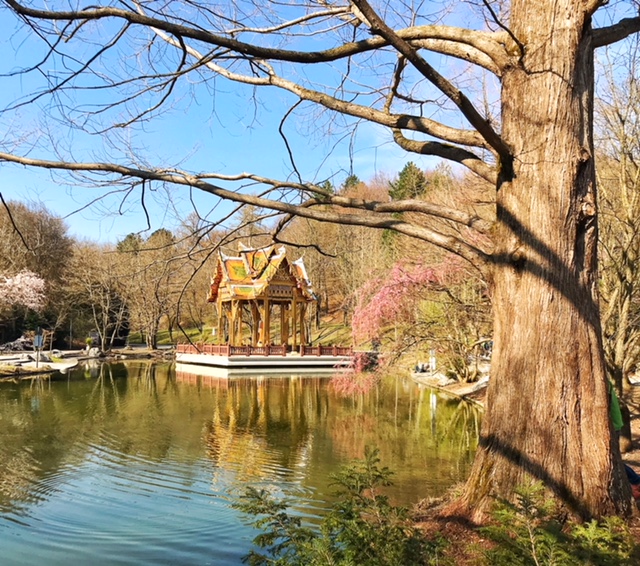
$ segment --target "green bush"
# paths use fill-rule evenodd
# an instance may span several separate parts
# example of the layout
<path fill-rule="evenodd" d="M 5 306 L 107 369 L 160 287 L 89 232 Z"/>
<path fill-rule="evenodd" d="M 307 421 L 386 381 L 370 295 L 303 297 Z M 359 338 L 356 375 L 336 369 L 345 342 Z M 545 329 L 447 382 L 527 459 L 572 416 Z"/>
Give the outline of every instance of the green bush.
<path fill-rule="evenodd" d="M 380 493 L 380 488 L 391 485 L 391 472 L 385 467 L 379 467 L 378 450 L 367 450 L 364 461 L 352 464 L 332 477 L 335 490 L 336 502 L 317 530 L 303 526 L 300 518 L 290 514 L 287 510 L 292 504 L 291 500 L 277 501 L 264 490 L 249 488 L 239 502 L 234 507 L 255 518 L 250 523 L 263 532 L 254 539 L 254 544 L 266 552 L 251 551 L 243 560 L 252 566 L 274 565 L 281 566 L 354 566 L 383 566 L 443 564 L 439 553 L 443 541 L 428 541 L 410 519 L 405 508 L 393 506 L 385 495 Z"/>
<path fill-rule="evenodd" d="M 497 544 L 494 548 L 485 552 L 487 563 L 493 566 L 530 566 L 619 566 L 640 564 L 638 549 L 625 523 L 619 518 L 611 517 L 600 522 L 594 521 L 583 524 L 568 524 L 563 526 L 558 519 L 553 500 L 545 498 L 542 483 L 517 490 L 515 502 L 502 501 L 497 504 L 494 513 L 495 524 L 481 529 L 482 533 Z"/>

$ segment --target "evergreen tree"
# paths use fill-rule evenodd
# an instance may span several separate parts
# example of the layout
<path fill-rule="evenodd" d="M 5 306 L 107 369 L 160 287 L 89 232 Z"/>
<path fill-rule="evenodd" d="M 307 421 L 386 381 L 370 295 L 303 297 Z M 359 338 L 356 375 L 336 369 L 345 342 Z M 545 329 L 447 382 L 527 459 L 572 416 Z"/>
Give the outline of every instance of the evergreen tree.
<path fill-rule="evenodd" d="M 345 192 L 349 190 L 358 186 L 361 182 L 358 176 L 354 174 L 350 174 L 350 175 L 346 177 L 342 185 L 342 191 Z"/>
<path fill-rule="evenodd" d="M 414 163 L 410 161 L 404 167 L 401 171 L 396 181 L 390 183 L 389 194 L 393 200 L 413 199 L 422 196 L 426 191 L 428 187 L 428 183 L 424 174 Z"/>

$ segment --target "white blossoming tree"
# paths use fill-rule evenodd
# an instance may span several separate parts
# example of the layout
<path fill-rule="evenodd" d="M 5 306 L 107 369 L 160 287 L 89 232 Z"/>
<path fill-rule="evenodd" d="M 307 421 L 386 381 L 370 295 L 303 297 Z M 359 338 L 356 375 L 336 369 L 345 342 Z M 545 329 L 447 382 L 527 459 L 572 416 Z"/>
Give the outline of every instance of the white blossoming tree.
<path fill-rule="evenodd" d="M 0 308 L 7 309 L 16 306 L 20 306 L 37 311 L 41 310 L 44 306 L 45 302 L 45 291 L 46 283 L 41 277 L 30 271 L 25 270 L 11 276 L 0 275 Z"/>

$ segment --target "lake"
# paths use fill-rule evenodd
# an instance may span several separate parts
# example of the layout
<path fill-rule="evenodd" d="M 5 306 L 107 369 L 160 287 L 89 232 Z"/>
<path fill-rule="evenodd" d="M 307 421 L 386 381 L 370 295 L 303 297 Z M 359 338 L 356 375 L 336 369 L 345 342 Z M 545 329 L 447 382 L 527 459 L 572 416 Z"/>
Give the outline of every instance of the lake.
<path fill-rule="evenodd" d="M 382 463 L 396 472 L 389 494 L 396 504 L 410 505 L 427 496 L 437 496 L 467 476 L 477 443 L 480 414 L 472 405 L 451 400 L 406 378 L 388 378 L 367 393 L 342 397 L 325 378 L 311 377 L 216 379 L 176 373 L 173 364 L 144 362 L 89 365 L 53 379 L 0 383 L 0 537 L 3 566 L 136 565 L 239 565 L 256 533 L 229 504 L 249 485 L 268 488 L 276 494 L 293 494 L 296 498 L 296 511 L 316 523 L 331 499 L 331 473 L 364 454 L 365 446 L 379 447 Z"/>

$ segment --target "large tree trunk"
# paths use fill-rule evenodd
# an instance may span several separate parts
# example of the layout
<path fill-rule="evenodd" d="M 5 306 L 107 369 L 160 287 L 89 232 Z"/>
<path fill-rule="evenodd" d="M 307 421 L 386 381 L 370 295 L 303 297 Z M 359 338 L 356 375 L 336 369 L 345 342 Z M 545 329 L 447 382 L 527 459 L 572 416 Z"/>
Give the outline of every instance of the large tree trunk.
<path fill-rule="evenodd" d="M 597 238 L 596 202 L 592 136 L 593 70 L 590 17 L 585 4 L 571 0 L 513 1 L 511 31 L 524 47 L 522 64 L 508 71 L 502 80 L 503 137 L 513 151 L 513 167 L 503 163 L 498 188 L 496 238 L 492 284 L 495 322 L 493 356 L 485 419 L 478 453 L 462 502 L 477 513 L 484 513 L 492 496 L 509 496 L 515 488 L 533 479 L 543 482 L 574 515 L 585 518 L 630 512 L 630 493 L 611 426 L 597 294 L 596 242 Z"/>

